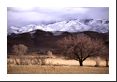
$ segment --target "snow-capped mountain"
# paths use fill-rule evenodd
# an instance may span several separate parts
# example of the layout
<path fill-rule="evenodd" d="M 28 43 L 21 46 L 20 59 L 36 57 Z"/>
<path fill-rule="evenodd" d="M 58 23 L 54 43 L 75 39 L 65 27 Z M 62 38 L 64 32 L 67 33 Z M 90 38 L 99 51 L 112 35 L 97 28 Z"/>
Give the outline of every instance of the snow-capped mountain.
<path fill-rule="evenodd" d="M 76 20 L 72 20 L 66 21 L 66 20 L 64 21 L 56 22 L 52 24 L 43 25 L 45 24 L 38 25 L 32 24 L 21 27 L 18 27 L 12 26 L 8 28 L 8 34 L 13 33 L 17 33 L 15 34 L 29 32 L 37 29 L 45 31 L 49 31 L 55 33 L 53 32 L 60 31 L 75 32 L 90 31 L 94 31 L 104 33 L 109 31 L 109 21 L 105 19 L 101 20 L 89 19 L 82 19 L 78 20 L 80 19 L 74 19 Z"/>

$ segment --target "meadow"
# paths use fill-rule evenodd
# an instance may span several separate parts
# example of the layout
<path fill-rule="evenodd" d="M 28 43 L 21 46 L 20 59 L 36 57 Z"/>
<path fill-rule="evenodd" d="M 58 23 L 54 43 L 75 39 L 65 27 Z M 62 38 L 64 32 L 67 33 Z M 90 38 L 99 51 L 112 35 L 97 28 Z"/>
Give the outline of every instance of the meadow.
<path fill-rule="evenodd" d="M 10 56 L 7 60 L 7 73 L 10 74 L 108 74 L 109 72 L 109 67 L 107 67 L 105 66 L 106 62 L 104 60 L 100 59 L 99 62 L 99 66 L 97 67 L 95 67 L 96 63 L 97 62 L 93 59 L 89 58 L 85 61 L 83 62 L 83 66 L 79 66 L 79 62 L 76 60 L 67 60 L 63 58 L 58 57 L 54 58 L 46 58 L 44 62 L 44 64 L 43 64 L 40 62 L 39 61 L 41 56 L 21 56 L 23 57 L 15 56 Z M 44 57 L 46 57 L 45 55 Z"/>
<path fill-rule="evenodd" d="M 109 67 L 103 67 L 105 66 L 99 67 L 85 66 L 80 67 L 82 66 L 52 66 L 48 65 L 50 66 L 46 65 L 41 66 L 37 65 L 8 65 L 7 69 L 7 73 L 10 74 L 108 74 L 109 72 Z"/>

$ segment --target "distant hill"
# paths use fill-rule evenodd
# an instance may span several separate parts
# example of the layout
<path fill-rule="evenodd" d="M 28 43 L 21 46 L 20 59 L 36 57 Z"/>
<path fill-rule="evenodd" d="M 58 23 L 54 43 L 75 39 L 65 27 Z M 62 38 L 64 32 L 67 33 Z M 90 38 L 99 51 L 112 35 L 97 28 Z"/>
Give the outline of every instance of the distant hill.
<path fill-rule="evenodd" d="M 56 35 L 51 32 L 44 31 L 40 30 L 36 30 L 28 32 L 24 33 L 18 34 L 13 33 L 7 36 L 7 49 L 8 53 L 11 53 L 12 49 L 12 46 L 18 44 L 23 44 L 27 46 L 28 46 L 30 52 L 34 52 L 32 51 L 38 52 L 50 50 L 56 51 L 58 49 L 57 44 L 56 42 L 66 36 L 79 34 L 83 33 L 91 37 L 92 38 L 102 39 L 105 43 L 105 45 L 107 45 L 108 47 L 109 43 L 109 35 L 108 31 L 107 33 L 100 33 L 92 31 L 76 32 L 70 33 L 72 32 L 63 32 L 57 31 L 56 34 L 58 33 L 58 35 Z"/>

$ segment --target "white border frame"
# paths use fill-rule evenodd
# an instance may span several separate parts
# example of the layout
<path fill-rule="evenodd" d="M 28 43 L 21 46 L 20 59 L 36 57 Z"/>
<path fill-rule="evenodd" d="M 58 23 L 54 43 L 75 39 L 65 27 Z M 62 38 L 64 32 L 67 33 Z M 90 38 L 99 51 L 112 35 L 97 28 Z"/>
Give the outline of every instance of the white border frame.
<path fill-rule="evenodd" d="M 116 81 L 116 0 L 0 0 L 0 38 L 1 38 L 0 43 L 1 47 L 0 50 L 0 81 Z M 109 7 L 109 74 L 7 74 L 7 7 L 17 7 L 24 6 L 41 7 Z"/>

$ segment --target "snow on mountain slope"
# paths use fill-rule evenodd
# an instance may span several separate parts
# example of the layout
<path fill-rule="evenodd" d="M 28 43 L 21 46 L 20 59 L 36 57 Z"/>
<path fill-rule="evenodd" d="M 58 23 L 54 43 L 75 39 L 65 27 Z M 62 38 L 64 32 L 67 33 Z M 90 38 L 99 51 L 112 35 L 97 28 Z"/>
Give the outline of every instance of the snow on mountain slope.
<path fill-rule="evenodd" d="M 57 31 L 61 31 L 74 32 L 89 31 L 94 31 L 103 33 L 108 32 L 109 28 L 109 21 L 107 20 L 103 20 L 105 19 L 101 20 L 89 19 L 84 19 L 80 20 L 78 19 L 74 19 L 76 20 L 62 21 L 51 24 L 45 25 L 44 24 L 38 25 L 32 24 L 21 27 L 17 27 L 13 26 L 9 27 L 8 32 L 10 31 L 10 33 L 23 33 L 32 31 L 38 29 L 45 31 L 55 32 Z"/>

